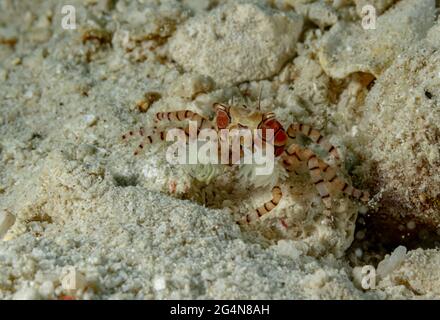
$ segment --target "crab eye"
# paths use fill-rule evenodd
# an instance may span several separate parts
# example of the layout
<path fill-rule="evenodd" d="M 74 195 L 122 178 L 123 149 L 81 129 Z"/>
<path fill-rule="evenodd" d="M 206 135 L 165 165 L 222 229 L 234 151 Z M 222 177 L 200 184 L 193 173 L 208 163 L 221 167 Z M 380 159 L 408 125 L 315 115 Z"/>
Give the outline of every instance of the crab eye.
<path fill-rule="evenodd" d="M 217 112 L 216 123 L 218 128 L 220 129 L 224 129 L 228 127 L 230 120 L 228 115 L 226 111 L 222 110 L 218 110 Z"/>

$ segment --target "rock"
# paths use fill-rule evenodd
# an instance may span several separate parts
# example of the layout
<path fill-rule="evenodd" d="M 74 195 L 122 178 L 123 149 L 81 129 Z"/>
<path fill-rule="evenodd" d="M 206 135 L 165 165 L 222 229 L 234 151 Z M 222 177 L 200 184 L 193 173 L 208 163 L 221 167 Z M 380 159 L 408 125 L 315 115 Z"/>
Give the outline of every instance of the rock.
<path fill-rule="evenodd" d="M 190 99 L 194 99 L 197 95 L 209 92 L 214 88 L 214 84 L 213 80 L 209 77 L 200 75 L 188 74 L 179 78 L 178 81 L 174 82 L 171 88 L 170 93 L 181 97 Z"/>
<path fill-rule="evenodd" d="M 338 17 L 336 12 L 333 7 L 323 2 L 315 2 L 308 4 L 298 4 L 295 8 L 297 12 L 306 17 L 322 29 L 326 27 L 334 25 L 338 21 Z"/>
<path fill-rule="evenodd" d="M 16 292 L 13 297 L 13 300 L 37 300 L 41 297 L 36 289 L 25 286 Z"/>
<path fill-rule="evenodd" d="M 427 37 L 427 41 L 428 41 L 434 46 L 440 47 L 440 21 L 438 20 L 436 24 L 428 31 Z"/>
<path fill-rule="evenodd" d="M 293 259 L 298 259 L 303 253 L 298 247 L 294 241 L 290 240 L 279 240 L 277 244 L 274 248 L 280 255 L 287 256 Z"/>
<path fill-rule="evenodd" d="M 86 114 L 88 115 L 84 115 L 84 123 L 89 127 L 95 125 L 98 119 L 95 115 L 91 114 Z"/>
<path fill-rule="evenodd" d="M 428 31 L 433 25 L 435 20 L 435 0 L 412 0 L 399 2 L 396 6 L 377 18 L 375 30 L 363 30 L 361 22 L 349 23 L 338 23 L 324 36 L 319 55 L 319 60 L 325 72 L 333 78 L 344 78 L 355 72 L 363 72 L 370 73 L 377 77 L 387 69 L 398 55 L 415 42 L 425 38 Z"/>
<path fill-rule="evenodd" d="M 377 269 L 377 276 L 381 279 L 385 278 L 388 275 L 400 266 L 405 259 L 407 251 L 407 249 L 403 246 L 399 246 L 393 251 L 391 255 L 386 257 L 378 264 Z"/>
<path fill-rule="evenodd" d="M 174 60 L 188 70 L 209 76 L 219 84 L 226 85 L 270 77 L 276 74 L 286 62 L 294 56 L 296 47 L 296 42 L 302 30 L 303 22 L 302 17 L 296 14 L 276 11 L 260 5 L 254 4 L 229 3 L 221 6 L 204 15 L 197 16 L 187 21 L 175 34 L 170 40 L 169 53 Z"/>
<path fill-rule="evenodd" d="M 358 13 L 359 17 L 363 17 L 362 10 L 365 6 L 370 5 L 374 7 L 376 11 L 376 14 L 379 15 L 383 13 L 385 11 L 392 5 L 397 1 L 395 0 L 354 0 L 356 7 L 356 12 Z"/>
<path fill-rule="evenodd" d="M 5 235 L 9 229 L 15 222 L 15 216 L 10 213 L 6 211 L 0 211 L 0 239 L 2 239 Z"/>
<path fill-rule="evenodd" d="M 389 295 L 395 293 L 396 287 L 404 287 L 406 291 L 406 296 L 410 298 L 411 294 L 419 297 L 424 295 L 428 298 L 438 297 L 440 293 L 440 272 L 438 266 L 440 262 L 440 252 L 436 249 L 426 250 L 418 249 L 407 252 L 405 259 L 398 268 L 393 271 L 386 280 L 379 283 L 379 288 L 388 291 Z"/>
<path fill-rule="evenodd" d="M 15 225 L 12 220 L 7 220 L 4 225 L 14 226 L 9 231 L 8 235 L 12 239 L 26 231 L 30 222 L 35 221 L 50 223 L 57 223 L 67 219 L 70 214 L 81 211 L 77 209 L 77 201 L 84 201 L 81 207 L 83 212 L 89 212 L 93 205 L 91 201 L 98 194 L 92 195 L 95 184 L 100 178 L 96 168 L 94 168 L 95 162 L 91 164 L 82 164 L 78 161 L 72 159 L 72 156 L 58 150 L 50 153 L 46 158 L 44 164 L 33 172 L 25 179 L 16 185 L 15 188 L 22 188 L 19 196 L 5 196 L 1 204 L 5 210 L 0 212 L 14 212 L 17 220 Z M 72 153 L 82 153 L 76 150 L 72 150 Z"/>
<path fill-rule="evenodd" d="M 51 298 L 54 293 L 54 285 L 52 281 L 44 281 L 40 286 L 39 290 L 39 294 L 46 299 Z"/>
<path fill-rule="evenodd" d="M 166 279 L 163 277 L 155 277 L 153 281 L 153 286 L 156 291 L 160 291 L 165 289 L 166 287 Z"/>
<path fill-rule="evenodd" d="M 359 133 L 369 146 L 358 151 L 369 159 L 371 171 L 369 178 L 370 191 L 375 194 L 378 201 L 377 211 L 374 215 L 374 223 L 380 230 L 382 241 L 386 241 L 384 235 L 393 243 L 401 243 L 402 239 L 429 240 L 425 235 L 427 230 L 434 238 L 440 221 L 440 143 L 439 139 L 440 129 L 440 54 L 437 48 L 424 41 L 412 50 L 402 55 L 395 62 L 378 80 L 366 98 L 364 117 L 359 128 Z M 389 231 L 391 227 L 395 228 L 394 232 Z M 407 228 L 409 221 L 411 228 Z"/>

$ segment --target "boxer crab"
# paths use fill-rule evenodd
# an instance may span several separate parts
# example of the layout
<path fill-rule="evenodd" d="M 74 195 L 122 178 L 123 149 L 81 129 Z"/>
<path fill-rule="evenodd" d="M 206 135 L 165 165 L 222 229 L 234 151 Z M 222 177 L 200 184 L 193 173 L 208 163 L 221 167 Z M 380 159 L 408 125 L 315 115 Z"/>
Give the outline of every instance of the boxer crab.
<path fill-rule="evenodd" d="M 190 110 L 185 110 L 156 113 L 155 118 L 156 123 L 170 123 L 192 121 L 197 124 L 197 131 L 204 129 L 212 129 L 219 133 L 223 129 L 231 130 L 236 128 L 259 129 L 263 132 L 262 138 L 265 142 L 265 130 L 273 129 L 273 149 L 275 161 L 279 161 L 289 174 L 297 175 L 299 170 L 304 169 L 308 171 L 313 182 L 325 207 L 327 215 L 331 212 L 332 196 L 335 192 L 341 192 L 364 202 L 368 202 L 369 198 L 368 192 L 356 189 L 337 173 L 340 169 L 340 158 L 337 149 L 317 130 L 306 124 L 298 123 L 293 123 L 285 130 L 272 112 L 262 112 L 258 110 L 250 111 L 247 107 L 231 106 L 219 103 L 214 103 L 215 117 L 211 120 Z M 134 152 L 136 156 L 149 144 L 155 144 L 165 140 L 166 135 L 169 129 L 160 129 L 156 126 L 151 130 L 146 130 L 142 128 L 136 131 L 130 131 L 122 136 L 123 141 L 135 135 L 141 136 L 143 139 Z M 245 215 L 239 223 L 250 223 L 260 218 L 274 209 L 279 203 L 282 197 L 281 187 L 275 184 L 272 188 L 272 199 L 266 202 L 252 212 Z M 305 136 L 328 153 L 336 161 L 332 166 L 318 156 L 314 151 L 297 143 L 297 138 L 300 134 Z M 181 127 L 188 137 L 188 126 Z"/>

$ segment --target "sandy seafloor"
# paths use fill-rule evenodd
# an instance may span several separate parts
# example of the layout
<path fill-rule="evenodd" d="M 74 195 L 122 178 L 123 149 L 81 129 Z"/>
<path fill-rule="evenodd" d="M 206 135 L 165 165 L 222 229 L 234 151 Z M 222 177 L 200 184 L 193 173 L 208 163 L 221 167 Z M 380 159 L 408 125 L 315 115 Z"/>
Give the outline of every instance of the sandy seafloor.
<path fill-rule="evenodd" d="M 440 299 L 440 251 L 436 250 L 440 212 L 439 145 L 440 127 L 440 29 L 437 16 L 438 0 L 276 0 L 270 1 L 162 0 L 77 0 L 68 2 L 76 9 L 76 30 L 62 29 L 64 1 L 26 1 L 0 0 L 0 237 L 0 299 L 154 299 Z M 211 117 L 213 102 L 245 104 L 256 109 L 261 87 L 261 110 L 274 112 L 286 128 L 295 120 L 319 128 L 341 150 L 342 175 L 357 187 L 370 192 L 373 198 L 367 206 L 347 196 L 334 195 L 333 223 L 326 215 L 307 174 L 281 182 L 286 194 L 279 207 L 253 225 L 240 227 L 235 221 L 270 197 L 270 188 L 260 188 L 228 166 L 223 173 L 200 167 L 186 168 L 165 163 L 163 147 L 150 147 L 137 157 L 132 154 L 140 139 L 123 142 L 120 135 L 143 126 L 150 127 L 156 112 L 189 109 Z M 376 7 L 377 27 L 369 31 L 362 28 L 362 9 L 367 3 Z M 378 267 L 375 288 L 363 289 L 361 268 L 368 264 Z M 66 279 L 74 271 L 74 289 Z"/>

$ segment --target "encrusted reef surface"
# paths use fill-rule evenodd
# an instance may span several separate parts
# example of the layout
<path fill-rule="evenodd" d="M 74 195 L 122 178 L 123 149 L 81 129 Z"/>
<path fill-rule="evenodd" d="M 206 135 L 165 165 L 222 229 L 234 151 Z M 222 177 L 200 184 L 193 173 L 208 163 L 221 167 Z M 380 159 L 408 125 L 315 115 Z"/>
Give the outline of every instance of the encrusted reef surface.
<path fill-rule="evenodd" d="M 0 0 L 0 270 L 0 299 L 166 299 L 193 298 L 248 299 L 359 299 L 440 298 L 438 239 L 440 235 L 440 53 L 440 28 L 435 0 L 316 1 L 288 0 L 242 0 L 238 1 L 172 0 L 150 1 L 74 0 L 67 11 L 59 1 L 22 1 Z M 315 126 L 339 149 L 342 161 L 341 175 L 357 188 L 370 191 L 371 199 L 367 205 L 335 192 L 330 217 L 306 171 L 280 180 L 283 197 L 278 207 L 251 225 L 236 225 L 236 221 L 271 198 L 270 187 L 286 174 L 277 164 L 271 177 L 255 178 L 252 167 L 193 165 L 172 165 L 165 160 L 165 143 L 147 147 L 139 156 L 132 155 L 139 140 L 122 141 L 121 137 L 126 131 L 153 127 L 155 112 L 188 109 L 212 118 L 214 102 L 232 103 L 274 112 L 285 128 L 294 121 Z M 363 29 L 363 7 L 368 4 L 376 7 L 376 28 Z M 363 287 L 362 267 L 369 263 L 376 269 L 375 289 Z M 74 8 L 77 29 L 66 29 L 67 16 Z M 325 159 L 325 152 L 304 139 L 300 142 Z M 70 277 L 75 277 L 75 289 L 68 286 Z"/>

